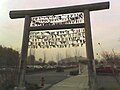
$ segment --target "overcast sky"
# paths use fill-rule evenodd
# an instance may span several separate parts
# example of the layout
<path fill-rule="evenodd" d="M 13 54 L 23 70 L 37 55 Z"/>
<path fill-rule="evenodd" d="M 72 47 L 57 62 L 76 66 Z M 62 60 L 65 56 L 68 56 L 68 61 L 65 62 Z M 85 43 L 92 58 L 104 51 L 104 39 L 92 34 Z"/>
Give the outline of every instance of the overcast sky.
<path fill-rule="evenodd" d="M 46 8 L 59 7 L 66 6 L 77 5 L 100 2 L 103 2 L 107 0 L 0 0 L 0 45 L 3 45 L 8 47 L 12 47 L 15 49 L 16 49 L 20 50 L 22 42 L 22 36 L 24 23 L 24 19 L 10 19 L 9 16 L 9 11 L 14 10 L 20 10 L 39 9 Z M 94 54 L 102 52 L 102 51 L 99 45 L 97 45 L 97 43 L 101 43 L 101 45 L 104 51 L 111 51 L 113 48 L 116 52 L 120 52 L 120 4 L 120 0 L 109 0 L 110 2 L 110 9 L 99 11 L 91 12 L 91 20 L 92 32 L 94 51 L 96 53 Z M 39 53 L 41 54 L 36 54 L 37 57 L 43 57 L 43 56 L 42 52 Z M 48 57 L 52 54 L 49 53 L 53 51 L 53 49 L 48 51 L 47 51 L 50 55 L 48 55 Z M 38 52 L 39 51 L 43 51 L 44 50 L 40 49 L 36 51 Z M 82 53 L 85 51 L 80 50 L 80 53 Z M 63 50 L 61 49 L 60 51 L 62 52 Z M 95 59 L 97 57 L 95 54 Z M 78 49 L 80 49 L 79 47 Z M 73 50 L 72 48 L 71 50 Z M 69 50 L 70 52 L 70 49 Z"/>

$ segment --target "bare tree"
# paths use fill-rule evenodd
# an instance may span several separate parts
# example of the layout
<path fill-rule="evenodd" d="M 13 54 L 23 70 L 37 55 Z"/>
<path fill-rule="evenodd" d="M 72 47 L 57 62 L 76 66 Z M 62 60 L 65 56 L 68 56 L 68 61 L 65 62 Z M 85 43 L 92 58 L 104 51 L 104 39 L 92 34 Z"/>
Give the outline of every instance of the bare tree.
<path fill-rule="evenodd" d="M 103 57 L 103 58 L 107 63 L 108 64 L 112 66 L 117 65 L 115 66 L 120 66 L 120 54 L 115 52 L 105 52 L 100 55 Z"/>

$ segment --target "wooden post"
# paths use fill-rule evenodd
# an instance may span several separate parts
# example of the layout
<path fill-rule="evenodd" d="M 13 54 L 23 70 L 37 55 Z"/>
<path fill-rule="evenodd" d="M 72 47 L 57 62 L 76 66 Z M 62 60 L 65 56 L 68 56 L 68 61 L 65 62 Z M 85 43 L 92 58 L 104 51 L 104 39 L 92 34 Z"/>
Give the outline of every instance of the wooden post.
<path fill-rule="evenodd" d="M 24 31 L 23 34 L 22 50 L 21 53 L 21 59 L 19 69 L 18 83 L 18 87 L 15 87 L 15 90 L 26 90 L 25 85 L 25 77 L 26 67 L 27 55 L 28 49 L 29 35 L 29 29 L 28 29 L 30 26 L 30 18 L 27 14 L 25 17 Z"/>
<path fill-rule="evenodd" d="M 92 89 L 93 90 L 94 90 L 95 86 L 96 88 L 95 83 L 95 77 L 94 73 L 95 75 L 94 71 L 95 73 L 94 69 L 95 71 L 93 64 L 94 66 L 94 55 L 93 50 L 92 39 L 91 30 L 90 17 L 90 13 L 88 9 L 84 10 L 84 16 L 85 30 L 86 46 L 86 52 L 88 60 L 88 68 L 89 80 L 89 84 Z"/>

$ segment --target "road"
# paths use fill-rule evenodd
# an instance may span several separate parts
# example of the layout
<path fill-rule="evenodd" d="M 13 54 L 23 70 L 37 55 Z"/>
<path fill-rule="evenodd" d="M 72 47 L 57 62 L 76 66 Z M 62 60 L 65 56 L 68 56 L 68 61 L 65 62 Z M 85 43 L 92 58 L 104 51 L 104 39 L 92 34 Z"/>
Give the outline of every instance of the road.
<path fill-rule="evenodd" d="M 72 69 L 64 70 L 64 72 L 59 72 L 51 71 L 45 72 L 34 74 L 26 75 L 25 79 L 26 79 L 27 82 L 35 84 L 40 84 L 41 77 L 44 77 L 45 79 L 45 84 L 49 84 L 52 85 L 65 79 L 68 77 L 69 77 L 69 72 L 78 68 L 74 68 Z"/>

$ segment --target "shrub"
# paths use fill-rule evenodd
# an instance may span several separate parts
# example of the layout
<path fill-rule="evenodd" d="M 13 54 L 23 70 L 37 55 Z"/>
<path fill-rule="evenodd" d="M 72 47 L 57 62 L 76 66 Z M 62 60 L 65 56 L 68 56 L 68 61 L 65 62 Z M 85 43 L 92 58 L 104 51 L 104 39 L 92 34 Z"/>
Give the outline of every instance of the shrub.
<path fill-rule="evenodd" d="M 79 73 L 79 71 L 77 70 L 73 70 L 75 71 L 70 71 L 70 75 L 78 75 Z"/>

